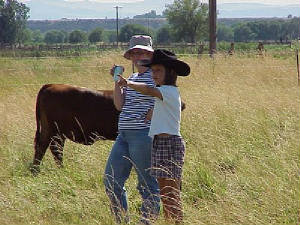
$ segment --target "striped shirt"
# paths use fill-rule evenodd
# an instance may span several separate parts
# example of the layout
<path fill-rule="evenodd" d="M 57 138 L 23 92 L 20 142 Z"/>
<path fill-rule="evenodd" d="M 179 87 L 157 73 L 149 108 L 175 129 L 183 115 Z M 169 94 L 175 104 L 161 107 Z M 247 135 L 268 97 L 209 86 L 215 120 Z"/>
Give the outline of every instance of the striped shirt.
<path fill-rule="evenodd" d="M 154 107 L 154 97 L 144 95 L 140 93 L 129 87 L 125 87 L 123 90 L 125 95 L 125 99 L 123 107 L 119 117 L 118 130 L 133 129 L 144 129 L 150 127 L 150 121 L 147 123 L 145 123 L 145 118 L 148 111 Z M 155 87 L 155 84 L 152 78 L 152 72 L 149 68 L 146 72 L 142 73 L 135 73 L 131 75 L 128 79 L 135 82 L 145 83 L 151 87 Z"/>

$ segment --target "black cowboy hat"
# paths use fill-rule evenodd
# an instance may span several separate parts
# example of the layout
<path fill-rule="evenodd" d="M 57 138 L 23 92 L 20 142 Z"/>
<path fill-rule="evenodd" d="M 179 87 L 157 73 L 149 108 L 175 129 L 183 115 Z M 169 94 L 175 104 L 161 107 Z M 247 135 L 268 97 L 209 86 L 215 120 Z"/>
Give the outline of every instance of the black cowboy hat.
<path fill-rule="evenodd" d="M 182 61 L 178 60 L 176 55 L 173 53 L 167 50 L 161 49 L 154 50 L 154 51 L 152 60 L 140 60 L 138 63 L 139 65 L 147 67 L 152 67 L 150 66 L 160 64 L 172 69 L 176 72 L 178 76 L 186 76 L 190 74 L 190 69 L 189 65 Z"/>

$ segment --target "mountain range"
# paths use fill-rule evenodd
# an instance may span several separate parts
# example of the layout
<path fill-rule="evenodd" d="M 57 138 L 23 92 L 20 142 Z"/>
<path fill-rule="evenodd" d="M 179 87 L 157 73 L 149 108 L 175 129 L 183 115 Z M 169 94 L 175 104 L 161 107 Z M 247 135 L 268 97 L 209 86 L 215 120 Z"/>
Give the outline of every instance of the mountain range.
<path fill-rule="evenodd" d="M 219 13 L 218 17 L 223 18 L 249 18 L 272 17 L 286 17 L 289 15 L 300 17 L 300 2 L 299 5 L 288 5 L 284 6 L 276 5 L 271 5 L 255 3 L 245 3 L 241 4 L 235 3 L 228 3 L 226 4 L 220 4 L 218 8 Z"/>
<path fill-rule="evenodd" d="M 30 20 L 55 20 L 63 18 L 73 19 L 94 18 L 116 18 L 116 9 L 114 8 L 117 4 L 115 3 L 101 3 L 87 0 L 83 1 L 73 1 L 73 2 L 61 0 L 32 0 L 24 2 L 30 9 Z M 286 17 L 289 15 L 300 17 L 300 5 L 290 5 L 282 6 L 265 4 L 255 3 L 225 3 L 217 5 L 218 14 L 218 18 L 242 18 L 275 17 Z M 128 18 L 155 10 L 157 14 L 161 14 L 167 4 L 172 4 L 174 0 L 145 0 L 132 3 L 122 3 L 118 4 L 121 8 L 119 8 L 119 18 Z"/>

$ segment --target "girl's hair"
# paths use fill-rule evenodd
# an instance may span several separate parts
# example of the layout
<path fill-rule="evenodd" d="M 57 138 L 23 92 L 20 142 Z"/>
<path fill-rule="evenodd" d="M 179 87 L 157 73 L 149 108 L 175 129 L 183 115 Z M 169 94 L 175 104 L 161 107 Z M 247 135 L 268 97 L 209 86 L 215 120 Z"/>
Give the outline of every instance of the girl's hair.
<path fill-rule="evenodd" d="M 166 66 L 164 66 L 165 68 L 165 74 L 164 85 L 171 85 L 176 87 L 178 85 L 176 84 L 177 78 L 177 74 L 173 69 Z"/>

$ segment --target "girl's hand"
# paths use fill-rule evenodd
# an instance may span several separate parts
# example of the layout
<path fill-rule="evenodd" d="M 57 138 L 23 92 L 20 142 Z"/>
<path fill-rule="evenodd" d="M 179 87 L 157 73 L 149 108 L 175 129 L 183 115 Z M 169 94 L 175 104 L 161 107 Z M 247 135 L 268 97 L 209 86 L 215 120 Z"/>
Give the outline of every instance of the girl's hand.
<path fill-rule="evenodd" d="M 113 76 L 114 76 L 114 70 L 116 66 L 116 64 L 115 64 L 111 67 L 110 71 L 110 75 Z"/>
<path fill-rule="evenodd" d="M 144 122 L 147 123 L 149 122 L 147 121 L 151 121 L 153 113 L 153 108 L 149 110 L 146 115 Z"/>
<path fill-rule="evenodd" d="M 119 79 L 118 84 L 121 88 L 122 87 L 129 85 L 128 84 L 127 78 L 126 80 L 123 76 L 119 75 L 120 79 Z"/>

